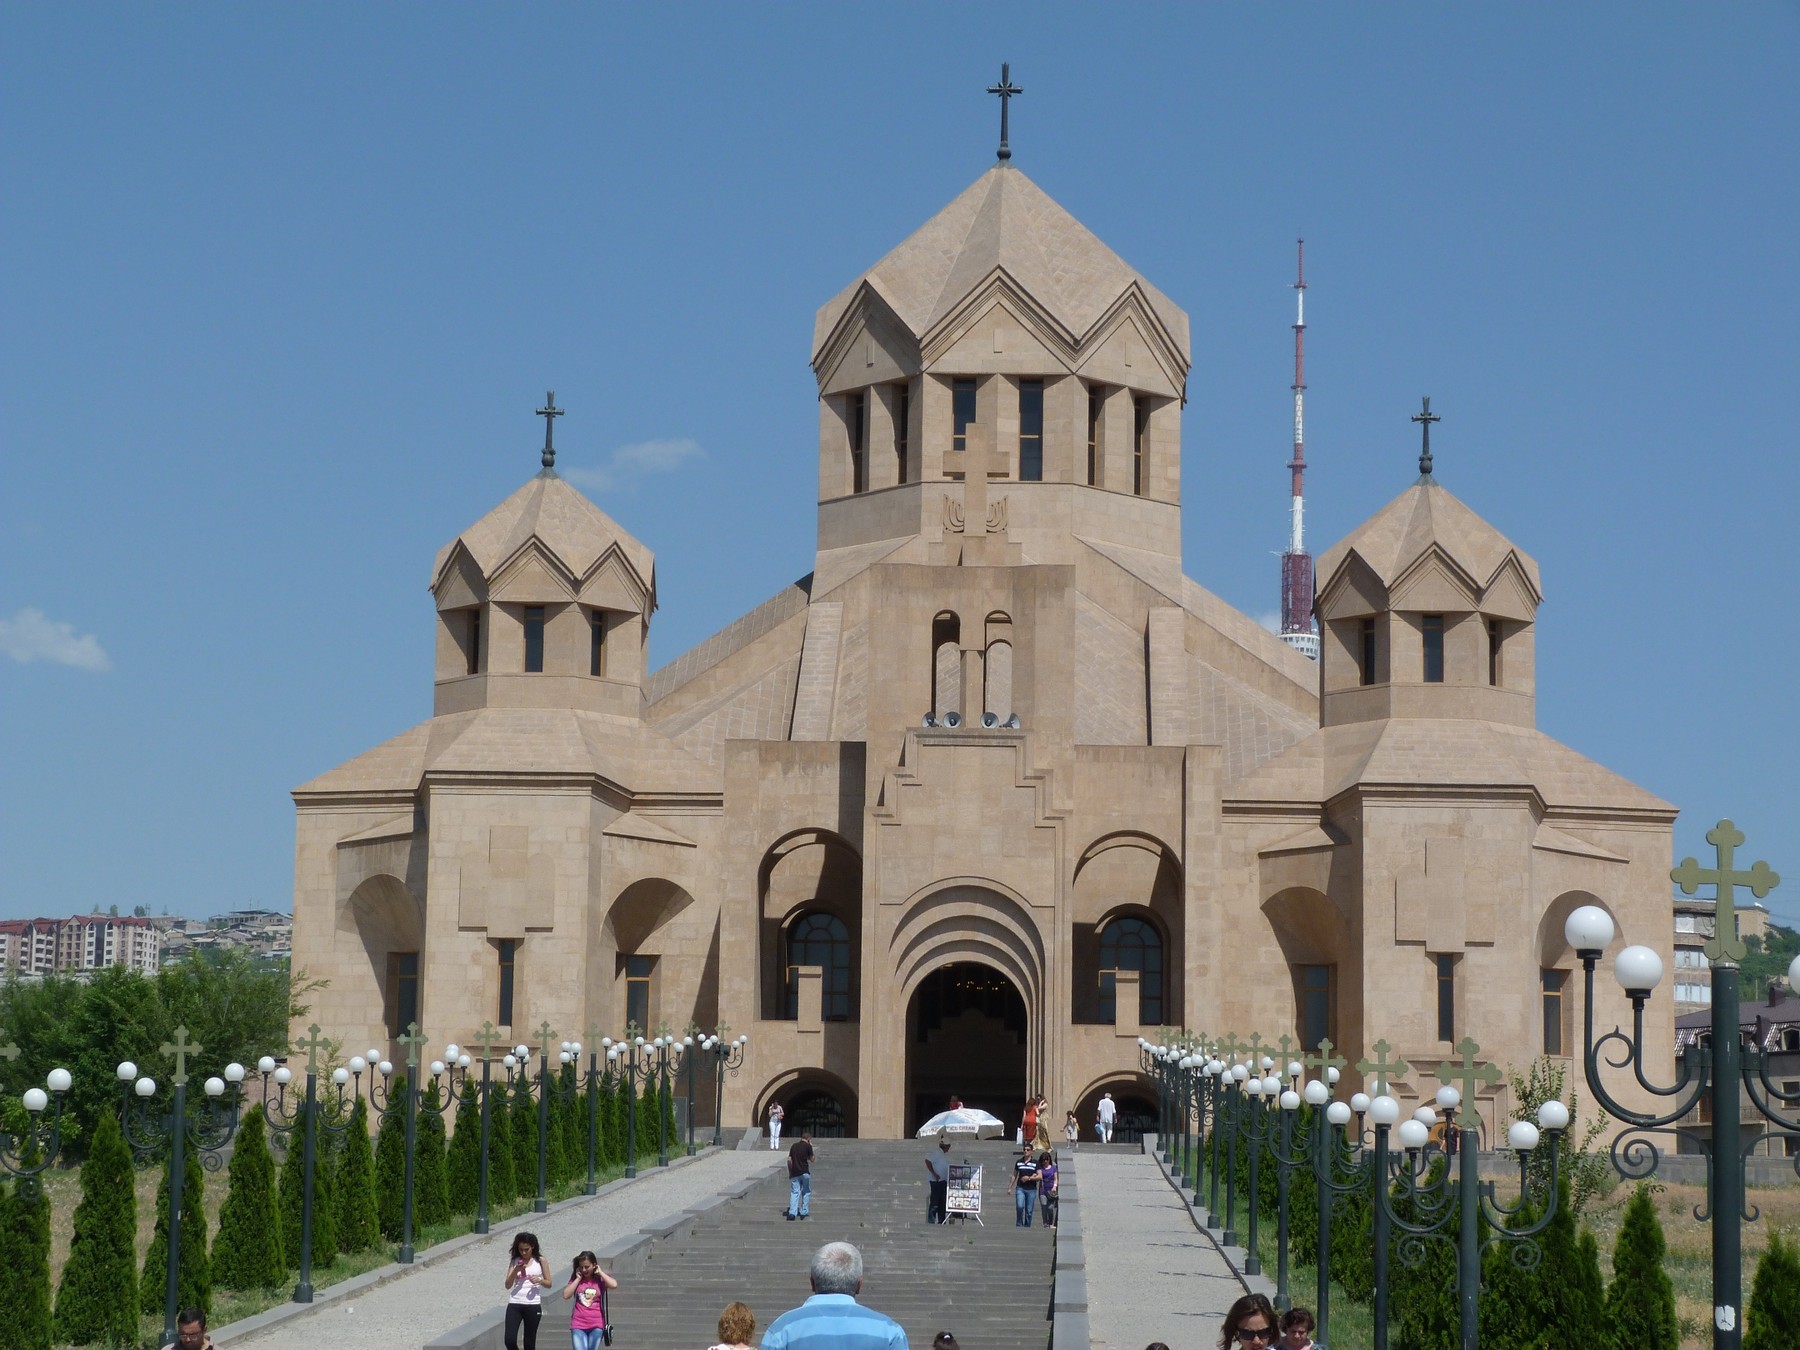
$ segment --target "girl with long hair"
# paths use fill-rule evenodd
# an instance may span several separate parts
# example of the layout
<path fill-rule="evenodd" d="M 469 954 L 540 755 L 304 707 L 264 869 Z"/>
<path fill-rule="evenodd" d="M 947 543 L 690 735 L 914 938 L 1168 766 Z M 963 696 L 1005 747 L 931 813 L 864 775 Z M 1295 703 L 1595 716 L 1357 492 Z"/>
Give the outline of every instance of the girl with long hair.
<path fill-rule="evenodd" d="M 572 1350 L 599 1350 L 603 1343 L 607 1324 L 605 1290 L 618 1288 L 617 1279 L 599 1268 L 595 1254 L 584 1250 L 574 1258 L 569 1279 L 561 1292 L 564 1300 L 573 1300 L 570 1316 Z"/>
<path fill-rule="evenodd" d="M 541 1290 L 552 1285 L 548 1267 L 535 1234 L 522 1231 L 515 1236 L 510 1248 L 504 1284 L 508 1292 L 504 1328 L 506 1350 L 535 1350 L 537 1330 L 542 1316 Z M 519 1343 L 523 1328 L 523 1346 Z"/>
<path fill-rule="evenodd" d="M 1281 1335 L 1276 1314 L 1269 1299 L 1261 1293 L 1249 1293 L 1239 1298 L 1227 1312 L 1221 1332 L 1220 1350 L 1273 1350 Z"/>

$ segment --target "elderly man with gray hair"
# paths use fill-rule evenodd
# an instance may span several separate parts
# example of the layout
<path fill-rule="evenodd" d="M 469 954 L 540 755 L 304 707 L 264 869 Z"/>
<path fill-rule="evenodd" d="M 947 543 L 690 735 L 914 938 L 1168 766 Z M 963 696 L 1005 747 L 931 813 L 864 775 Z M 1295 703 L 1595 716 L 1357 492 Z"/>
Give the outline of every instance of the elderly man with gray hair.
<path fill-rule="evenodd" d="M 863 1281 L 863 1261 L 857 1247 L 845 1242 L 831 1242 L 816 1251 L 809 1272 L 812 1295 L 802 1305 L 781 1315 L 769 1326 L 760 1343 L 761 1350 L 909 1350 L 904 1329 L 890 1317 L 856 1303 Z"/>

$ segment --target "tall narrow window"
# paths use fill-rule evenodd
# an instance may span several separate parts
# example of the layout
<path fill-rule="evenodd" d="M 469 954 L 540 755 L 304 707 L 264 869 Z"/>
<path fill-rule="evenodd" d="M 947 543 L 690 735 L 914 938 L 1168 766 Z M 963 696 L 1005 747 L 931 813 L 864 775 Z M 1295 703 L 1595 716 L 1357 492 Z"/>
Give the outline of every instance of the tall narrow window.
<path fill-rule="evenodd" d="M 541 673 L 544 668 L 544 646 L 545 608 L 541 606 L 527 606 L 524 610 L 524 670 L 528 673 Z"/>
<path fill-rule="evenodd" d="M 1300 969 L 1300 1028 L 1304 1050 L 1314 1050 L 1331 1035 L 1331 967 L 1327 965 L 1305 965 Z"/>
<path fill-rule="evenodd" d="M 866 415 L 866 395 L 859 392 L 848 396 L 846 416 L 851 464 L 852 493 L 861 493 L 867 489 L 867 477 L 865 447 Z"/>
<path fill-rule="evenodd" d="M 626 1020 L 628 1024 L 635 1024 L 639 1031 L 645 1031 L 650 1026 L 651 1006 L 651 987 L 654 957 L 633 955 L 626 958 Z"/>
<path fill-rule="evenodd" d="M 471 675 L 479 673 L 480 667 L 480 651 L 482 634 L 481 609 L 477 607 L 469 611 L 467 635 L 467 673 Z"/>
<path fill-rule="evenodd" d="M 1372 618 L 1366 618 L 1361 621 L 1360 630 L 1360 682 L 1364 687 L 1376 684 L 1377 668 L 1376 620 Z"/>
<path fill-rule="evenodd" d="M 419 1019 L 419 952 L 397 952 L 390 957 L 390 1007 L 392 1016 L 389 1028 L 390 1038 L 397 1038 Z"/>
<path fill-rule="evenodd" d="M 903 485 L 908 482 L 908 461 L 910 449 L 910 416 L 911 394 L 909 383 L 896 386 L 893 405 L 894 427 L 894 450 L 896 462 L 896 483 Z"/>
<path fill-rule="evenodd" d="M 968 450 L 968 429 L 977 419 L 977 382 L 973 379 L 955 379 L 952 388 L 952 419 L 953 427 L 952 450 L 960 452 Z"/>
<path fill-rule="evenodd" d="M 1133 475 L 1133 491 L 1135 495 L 1145 495 L 1148 485 L 1151 411 L 1150 400 L 1143 396 L 1135 396 L 1134 401 Z"/>
<path fill-rule="evenodd" d="M 1543 1053 L 1547 1056 L 1560 1056 L 1564 1054 L 1564 1036 L 1567 971 L 1545 968 L 1541 973 L 1543 1036 Z"/>
<path fill-rule="evenodd" d="M 1486 625 L 1488 641 L 1488 681 L 1491 686 L 1500 686 L 1502 677 L 1501 650 L 1504 633 L 1502 620 L 1489 619 Z"/>
<path fill-rule="evenodd" d="M 850 1017 L 851 989 L 851 945 L 847 926 L 836 916 L 817 912 L 801 916 L 789 930 L 786 999 L 786 1015 L 790 1020 L 798 1017 L 798 967 L 819 967 L 822 971 L 822 1021 L 848 1021 Z"/>
<path fill-rule="evenodd" d="M 606 672 L 605 612 L 597 608 L 589 612 L 590 632 L 590 676 L 604 676 Z"/>
<path fill-rule="evenodd" d="M 1422 616 L 1423 678 L 1425 682 L 1444 682 L 1444 616 L 1427 614 Z"/>
<path fill-rule="evenodd" d="M 1452 955 L 1439 955 L 1435 957 L 1436 973 L 1437 1038 L 1444 1042 L 1455 1042 L 1455 975 L 1456 957 Z"/>
<path fill-rule="evenodd" d="M 1099 433 L 1103 400 L 1100 388 L 1096 386 L 1088 388 L 1087 438 L 1087 466 L 1086 481 L 1089 486 L 1098 486 L 1098 463 Z"/>
<path fill-rule="evenodd" d="M 509 1026 L 513 1023 L 514 1007 L 516 956 L 517 941 L 513 939 L 501 939 L 497 942 L 499 965 L 499 994 L 496 1020 L 499 1025 Z"/>
<path fill-rule="evenodd" d="M 1163 1018 L 1162 943 L 1158 930 L 1143 918 L 1127 917 L 1114 920 L 1103 928 L 1100 935 L 1100 1020 L 1104 1023 L 1117 1023 L 1116 976 L 1122 969 L 1139 973 L 1138 1021 L 1143 1025 L 1160 1026 Z"/>
<path fill-rule="evenodd" d="M 1021 481 L 1043 481 L 1043 441 L 1044 381 L 1040 379 L 1022 380 L 1019 387 L 1019 465 L 1018 476 Z"/>

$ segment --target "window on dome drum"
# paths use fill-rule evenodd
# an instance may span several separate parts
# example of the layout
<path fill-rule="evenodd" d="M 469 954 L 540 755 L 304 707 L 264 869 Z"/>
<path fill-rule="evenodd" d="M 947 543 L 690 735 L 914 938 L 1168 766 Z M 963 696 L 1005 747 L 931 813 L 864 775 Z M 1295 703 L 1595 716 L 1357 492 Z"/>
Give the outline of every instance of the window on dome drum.
<path fill-rule="evenodd" d="M 1504 633 L 1502 620 L 1488 619 L 1486 626 L 1488 641 L 1488 683 L 1492 686 L 1500 686 L 1502 679 L 1502 672 L 1501 652 Z"/>
<path fill-rule="evenodd" d="M 1377 665 L 1376 621 L 1372 618 L 1366 618 L 1361 621 L 1360 630 L 1360 647 L 1359 664 L 1361 685 L 1370 686 L 1376 683 Z"/>
<path fill-rule="evenodd" d="M 499 969 L 499 983 L 496 1022 L 502 1026 L 510 1026 L 513 1022 L 517 944 L 516 939 L 501 939 L 497 941 Z"/>
<path fill-rule="evenodd" d="M 604 610 L 594 609 L 589 612 L 590 632 L 590 676 L 604 676 L 606 672 L 605 615 Z"/>
<path fill-rule="evenodd" d="M 1547 1056 L 1560 1056 L 1565 1054 L 1565 1018 L 1568 971 L 1546 968 L 1541 971 L 1542 986 L 1543 1053 Z"/>
<path fill-rule="evenodd" d="M 388 1029 L 390 1038 L 397 1038 L 419 1019 L 419 952 L 396 952 L 389 956 L 389 998 L 390 1020 Z"/>
<path fill-rule="evenodd" d="M 1444 616 L 1427 614 L 1422 616 L 1423 681 L 1427 682 L 1444 682 Z"/>
<path fill-rule="evenodd" d="M 627 957 L 625 963 L 626 985 L 626 1021 L 628 1025 L 635 1024 L 639 1031 L 646 1033 L 650 1025 L 652 984 L 655 957 L 634 955 Z"/>
<path fill-rule="evenodd" d="M 790 1020 L 798 1017 L 798 968 L 804 966 L 821 967 L 823 972 L 821 996 L 822 1019 L 826 1021 L 848 1021 L 850 1017 L 851 989 L 851 945 L 848 929 L 841 919 L 829 914 L 817 912 L 803 915 L 789 929 L 787 944 L 785 1015 Z"/>
<path fill-rule="evenodd" d="M 1444 954 L 1435 956 L 1436 974 L 1436 987 L 1437 1037 L 1440 1041 L 1455 1042 L 1455 982 L 1456 956 Z"/>
<path fill-rule="evenodd" d="M 907 466 L 910 447 L 910 416 L 911 394 L 909 383 L 896 386 L 893 404 L 894 426 L 894 451 L 896 462 L 896 482 L 903 486 L 908 480 Z"/>
<path fill-rule="evenodd" d="M 1043 481 L 1043 437 L 1044 381 L 1040 379 L 1021 380 L 1019 387 L 1019 480 L 1024 481 Z"/>
<path fill-rule="evenodd" d="M 867 471 L 865 449 L 865 437 L 867 421 L 866 395 L 859 392 L 848 396 L 846 403 L 846 419 L 848 434 L 852 481 L 851 489 L 853 493 L 863 493 L 867 488 Z"/>
<path fill-rule="evenodd" d="M 481 626 L 481 609 L 477 607 L 468 611 L 466 638 L 466 670 L 469 675 L 478 674 L 480 669 Z"/>
<path fill-rule="evenodd" d="M 524 651 L 524 670 L 528 673 L 542 673 L 544 666 L 544 646 L 545 606 L 526 606 L 523 613 Z"/>
<path fill-rule="evenodd" d="M 1158 930 L 1145 919 L 1125 916 L 1110 922 L 1101 930 L 1099 972 L 1100 994 L 1099 1019 L 1102 1023 L 1117 1023 L 1116 974 L 1122 970 L 1139 972 L 1139 1024 L 1151 1026 L 1161 1025 L 1163 1002 L 1162 979 L 1162 941 Z"/>
<path fill-rule="evenodd" d="M 1303 1049 L 1316 1050 L 1332 1033 L 1332 967 L 1328 965 L 1304 965 L 1300 971 L 1300 1027 Z"/>
<path fill-rule="evenodd" d="M 1147 492 L 1151 411 L 1150 400 L 1143 396 L 1134 396 L 1133 482 L 1133 493 L 1142 497 Z"/>
<path fill-rule="evenodd" d="M 973 379 L 955 379 L 952 386 L 952 421 L 953 427 L 952 450 L 959 452 L 966 451 L 968 447 L 968 429 L 977 419 L 977 381 Z"/>
<path fill-rule="evenodd" d="M 1089 486 L 1096 486 L 1098 482 L 1098 456 L 1099 432 L 1103 399 L 1100 386 L 1089 386 L 1088 393 L 1087 433 L 1087 466 L 1086 481 Z"/>

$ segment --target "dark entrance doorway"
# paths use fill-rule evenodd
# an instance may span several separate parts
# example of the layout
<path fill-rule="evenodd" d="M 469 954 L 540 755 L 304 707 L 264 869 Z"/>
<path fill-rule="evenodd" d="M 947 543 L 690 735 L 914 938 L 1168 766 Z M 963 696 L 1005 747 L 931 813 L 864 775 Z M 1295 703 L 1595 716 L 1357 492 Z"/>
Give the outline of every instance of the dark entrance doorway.
<path fill-rule="evenodd" d="M 951 1096 L 959 1096 L 965 1105 L 987 1111 L 1004 1121 L 1009 1134 L 1018 1125 L 1027 1087 L 1027 1015 L 1022 997 L 1011 981 L 992 967 L 975 963 L 957 963 L 935 970 L 920 984 L 909 1002 L 907 1020 L 907 1131 L 910 1136 L 927 1118 L 947 1108 Z"/>

